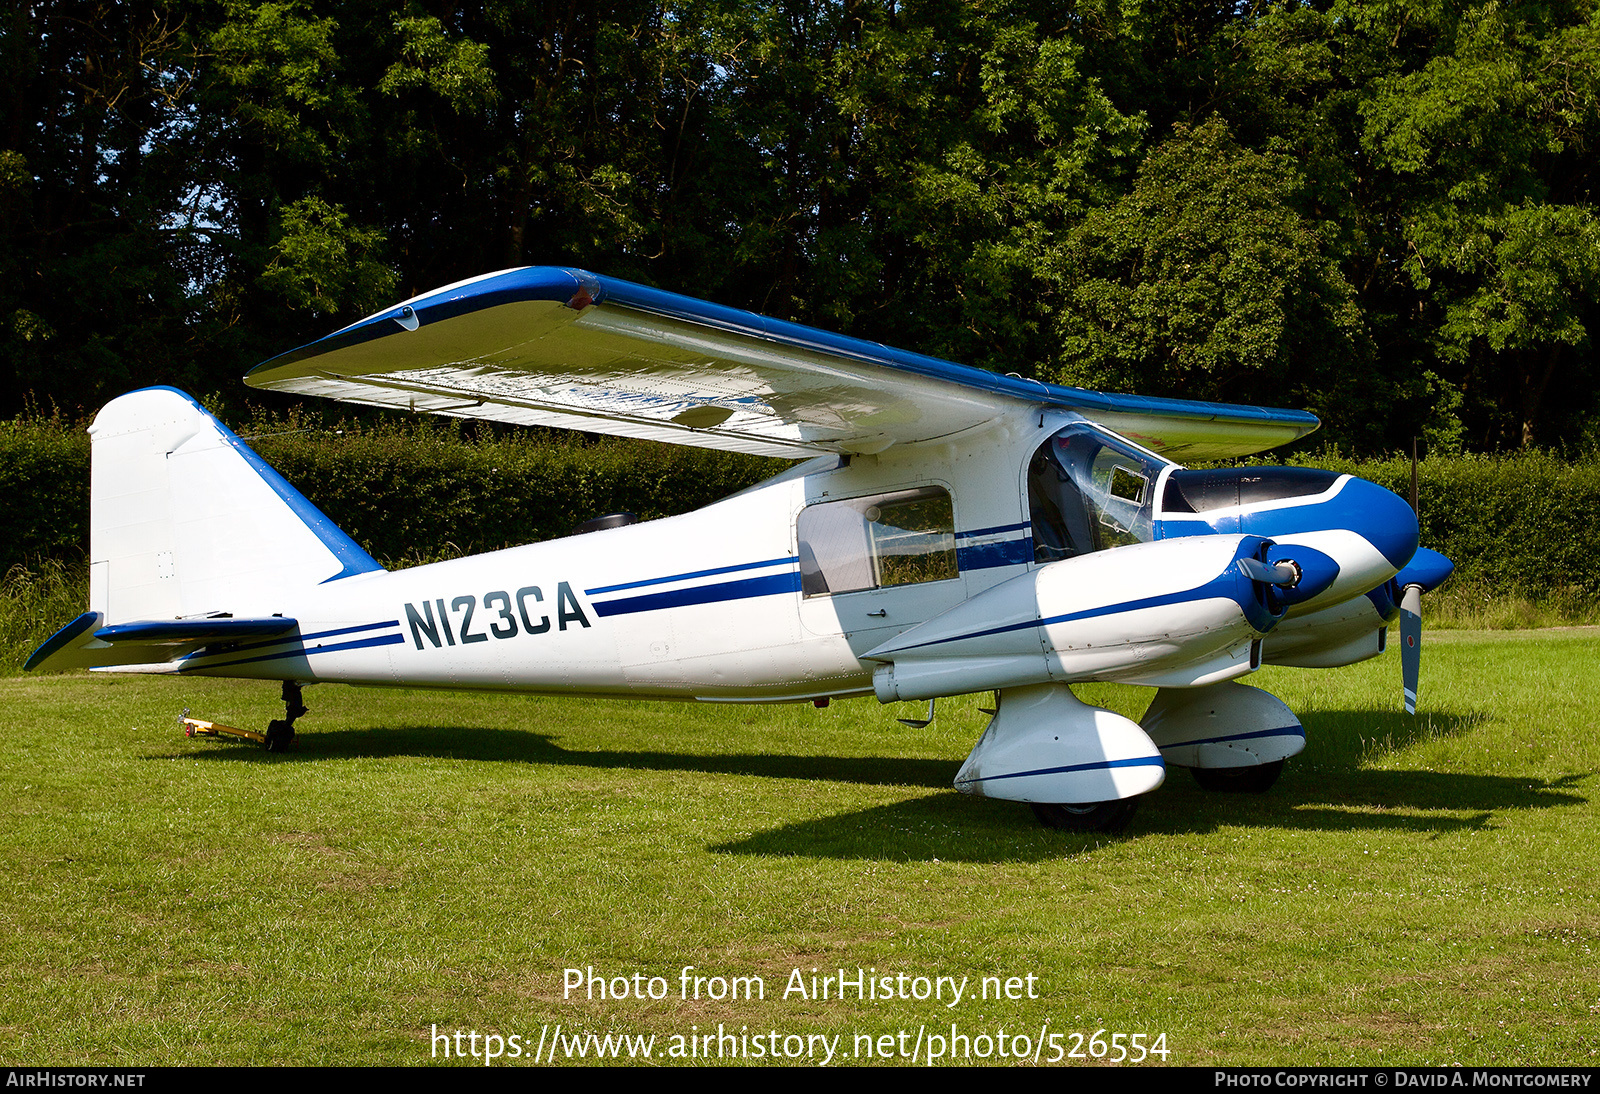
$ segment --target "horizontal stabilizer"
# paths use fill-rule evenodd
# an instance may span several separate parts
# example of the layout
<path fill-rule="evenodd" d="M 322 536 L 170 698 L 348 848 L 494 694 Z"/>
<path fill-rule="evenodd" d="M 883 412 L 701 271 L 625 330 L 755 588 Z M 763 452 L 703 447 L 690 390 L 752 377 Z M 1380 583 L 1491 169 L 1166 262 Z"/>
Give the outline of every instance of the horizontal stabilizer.
<path fill-rule="evenodd" d="M 261 619 L 214 618 L 186 620 L 165 620 L 129 622 L 101 628 L 95 632 L 95 637 L 103 642 L 155 644 L 221 643 L 251 638 L 272 637 L 294 629 L 298 621 L 278 616 Z"/>
<path fill-rule="evenodd" d="M 171 662 L 203 648 L 224 646 L 248 639 L 271 638 L 297 629 L 297 619 L 274 617 L 256 619 L 210 618 L 179 620 L 141 620 L 100 627 L 103 615 L 88 611 L 68 624 L 35 650 L 25 663 L 25 669 L 54 671 L 88 668 L 119 668 L 132 665 L 158 665 Z"/>
<path fill-rule="evenodd" d="M 96 643 L 91 631 L 103 617 L 98 612 L 85 612 L 60 629 L 36 649 L 25 662 L 24 667 L 27 671 L 43 668 L 53 670 L 87 667 L 93 662 L 78 661 L 75 656 L 82 646 Z"/>

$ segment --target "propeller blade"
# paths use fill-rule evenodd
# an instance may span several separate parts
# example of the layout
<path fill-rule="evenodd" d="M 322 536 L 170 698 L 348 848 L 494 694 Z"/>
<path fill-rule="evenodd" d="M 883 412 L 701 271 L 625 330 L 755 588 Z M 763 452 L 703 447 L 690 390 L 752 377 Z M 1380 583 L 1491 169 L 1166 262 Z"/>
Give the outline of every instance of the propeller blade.
<path fill-rule="evenodd" d="M 1408 714 L 1415 714 L 1416 709 L 1420 667 L 1422 624 L 1420 613 L 1422 586 L 1412 584 L 1405 587 L 1401 603 L 1400 632 L 1405 709 Z"/>
<path fill-rule="evenodd" d="M 1400 629 L 1402 641 L 1402 665 L 1405 708 L 1408 714 L 1415 715 L 1420 672 L 1421 624 L 1420 608 L 1422 587 L 1415 584 L 1407 584 L 1402 593 Z M 1418 438 L 1414 437 L 1411 451 L 1410 505 L 1420 524 L 1420 510 L 1418 500 Z"/>

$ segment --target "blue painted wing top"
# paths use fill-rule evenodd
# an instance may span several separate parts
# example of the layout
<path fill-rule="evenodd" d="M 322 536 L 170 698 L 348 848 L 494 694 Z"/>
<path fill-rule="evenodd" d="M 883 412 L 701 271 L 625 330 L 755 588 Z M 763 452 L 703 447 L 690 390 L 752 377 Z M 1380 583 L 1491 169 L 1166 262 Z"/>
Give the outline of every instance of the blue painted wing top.
<path fill-rule="evenodd" d="M 560 427 L 760 454 L 797 457 L 827 452 L 873 453 L 897 445 L 953 440 L 981 431 L 1000 418 L 1043 406 L 1073 409 L 1156 451 L 1181 460 L 1246 455 L 1299 438 L 1318 427 L 1316 416 L 1304 412 L 1095 392 L 1010 377 L 572 269 L 528 267 L 486 275 L 419 296 L 254 368 L 246 379 L 252 386 L 361 403 L 524 424 Z"/>

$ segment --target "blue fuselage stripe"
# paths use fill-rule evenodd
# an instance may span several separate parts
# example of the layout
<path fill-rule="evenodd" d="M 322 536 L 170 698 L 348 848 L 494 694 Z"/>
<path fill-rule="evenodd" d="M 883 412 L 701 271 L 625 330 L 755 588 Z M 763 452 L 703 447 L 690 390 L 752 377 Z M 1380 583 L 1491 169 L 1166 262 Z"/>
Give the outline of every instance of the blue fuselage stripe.
<path fill-rule="evenodd" d="M 958 568 L 963 572 L 1005 566 L 1025 564 L 1033 561 L 1033 544 L 1030 536 L 1020 539 L 1000 541 L 984 544 L 957 547 Z"/>
<path fill-rule="evenodd" d="M 1003 540 L 986 544 L 958 546 L 958 568 L 964 571 L 1022 564 L 1032 561 L 1033 549 L 1031 537 L 1025 536 L 1019 539 Z M 592 596 L 749 570 L 798 565 L 799 559 L 795 557 L 781 557 L 764 561 L 732 565 L 585 589 L 585 595 Z M 996 535 L 1031 529 L 1031 521 L 956 533 L 957 540 Z M 706 602 L 695 600 L 686 603 Z"/>
<path fill-rule="evenodd" d="M 308 657 L 313 655 L 403 643 L 404 639 L 399 633 L 308 649 L 302 647 L 269 654 L 203 664 L 184 663 L 181 670 L 205 670 L 298 657 Z"/>
<path fill-rule="evenodd" d="M 1020 523 L 959 532 L 955 533 L 957 539 L 967 539 L 1031 529 L 1031 520 Z"/>
<path fill-rule="evenodd" d="M 794 571 L 779 574 L 624 598 L 605 602 L 594 602 L 596 615 L 604 617 L 684 606 L 799 592 L 800 588 L 800 574 Z"/>
<path fill-rule="evenodd" d="M 784 565 L 797 565 L 799 560 L 794 557 L 784 557 L 770 560 L 722 567 L 594 588 L 585 589 L 585 595 L 593 596 L 618 591 L 735 572 Z"/>
<path fill-rule="evenodd" d="M 302 641 L 307 641 L 315 639 L 357 633 L 364 631 L 399 627 L 401 622 L 397 619 L 375 623 L 352 626 L 316 632 L 299 636 Z"/>

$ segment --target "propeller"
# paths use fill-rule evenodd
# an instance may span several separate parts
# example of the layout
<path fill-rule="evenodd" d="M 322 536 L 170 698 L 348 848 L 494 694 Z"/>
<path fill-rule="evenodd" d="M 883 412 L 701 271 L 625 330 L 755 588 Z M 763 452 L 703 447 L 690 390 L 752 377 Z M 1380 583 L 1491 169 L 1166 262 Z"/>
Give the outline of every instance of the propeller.
<path fill-rule="evenodd" d="M 1416 714 L 1421 654 L 1422 620 L 1420 615 L 1422 586 L 1408 583 L 1404 588 L 1401 604 L 1400 626 L 1402 667 L 1405 711 L 1409 714 Z"/>
<path fill-rule="evenodd" d="M 1404 704 L 1406 712 L 1412 715 L 1416 713 L 1420 671 L 1422 629 L 1421 598 L 1425 588 L 1421 583 L 1402 583 L 1400 627 Z M 1411 457 L 1410 504 L 1420 523 L 1420 511 L 1418 503 L 1418 441 L 1414 436 Z"/>

